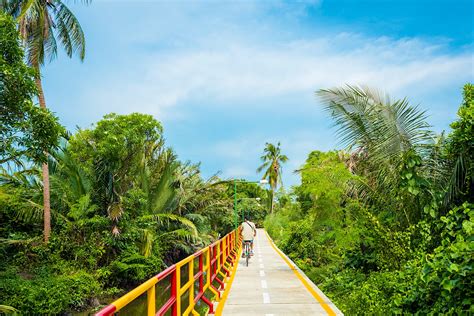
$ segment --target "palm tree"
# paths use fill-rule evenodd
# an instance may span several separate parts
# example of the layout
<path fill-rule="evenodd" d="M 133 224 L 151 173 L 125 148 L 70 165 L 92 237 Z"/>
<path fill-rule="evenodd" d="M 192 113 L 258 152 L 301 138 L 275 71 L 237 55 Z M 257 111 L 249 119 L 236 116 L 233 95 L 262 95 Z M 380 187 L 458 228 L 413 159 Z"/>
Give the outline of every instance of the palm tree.
<path fill-rule="evenodd" d="M 407 99 L 391 101 L 389 95 L 383 95 L 378 91 L 365 87 L 356 87 L 348 86 L 343 88 L 320 90 L 316 93 L 321 98 L 327 110 L 333 118 L 337 127 L 339 127 L 338 134 L 343 145 L 360 154 L 369 153 L 376 163 L 398 156 L 402 153 L 413 148 L 419 149 L 428 141 L 432 140 L 433 136 L 426 121 L 426 115 L 416 107 L 410 106 Z"/>
<path fill-rule="evenodd" d="M 280 142 L 278 142 L 276 146 L 274 144 L 268 143 L 265 144 L 264 154 L 261 157 L 262 165 L 257 169 L 257 173 L 259 173 L 264 170 L 266 170 L 261 180 L 267 179 L 271 189 L 271 213 L 273 213 L 274 205 L 274 193 L 278 185 L 278 184 L 282 184 L 281 176 L 282 172 L 282 163 L 286 163 L 289 158 L 281 153 Z"/>
<path fill-rule="evenodd" d="M 407 157 L 413 157 L 426 160 L 430 154 L 434 138 L 426 121 L 426 115 L 416 107 L 410 105 L 406 99 L 392 101 L 389 97 L 367 87 L 359 87 L 347 86 L 342 88 L 319 90 L 317 94 L 334 120 L 335 124 L 338 128 L 338 135 L 342 144 L 346 146 L 350 154 L 351 164 L 351 170 L 363 176 L 354 188 L 354 192 L 358 197 L 378 203 L 383 208 L 388 208 L 391 204 L 393 209 L 401 209 L 405 212 L 409 203 L 401 203 L 395 193 L 400 186 L 400 170 L 407 161 Z M 419 209 L 420 196 L 429 196 L 420 194 L 411 198 L 413 214 L 404 213 L 405 220 L 410 224 L 410 219 L 416 216 Z M 426 178 L 433 172 L 426 170 L 424 177 Z"/>
<path fill-rule="evenodd" d="M 7 315 L 18 315 L 19 311 L 16 309 L 10 306 L 4 305 L 0 305 L 0 312 L 5 313 Z"/>
<path fill-rule="evenodd" d="M 46 108 L 46 104 L 42 85 L 40 67 L 45 64 L 45 60 L 53 60 L 57 54 L 57 40 L 59 40 L 67 55 L 71 57 L 76 53 L 82 62 L 85 56 L 85 38 L 81 27 L 75 16 L 61 0 L 7 0 L 2 2 L 2 7 L 8 10 L 10 14 L 17 18 L 19 30 L 24 43 L 28 62 L 37 72 L 36 81 L 39 103 L 41 108 Z M 49 171 L 48 162 L 42 163 L 43 189 L 44 225 L 44 241 L 48 242 L 51 230 L 50 216 L 51 218 L 50 202 Z M 84 3 L 89 3 L 89 0 L 83 0 Z"/>

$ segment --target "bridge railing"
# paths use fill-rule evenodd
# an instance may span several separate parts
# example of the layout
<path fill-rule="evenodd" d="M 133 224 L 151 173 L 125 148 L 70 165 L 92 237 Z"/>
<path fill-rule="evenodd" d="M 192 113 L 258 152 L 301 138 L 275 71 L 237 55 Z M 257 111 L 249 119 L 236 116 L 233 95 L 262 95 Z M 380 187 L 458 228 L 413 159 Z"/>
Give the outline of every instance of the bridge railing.
<path fill-rule="evenodd" d="M 227 277 L 231 275 L 232 267 L 238 261 L 238 251 L 241 244 L 241 239 L 238 230 L 234 230 L 219 240 L 171 266 L 129 292 L 98 312 L 96 316 L 116 315 L 122 309 L 145 293 L 147 297 L 146 304 L 147 315 L 170 315 L 174 316 L 183 315 L 199 315 L 195 308 L 206 303 L 209 313 L 214 313 L 213 300 L 220 301 L 220 291 L 224 289 Z M 164 288 L 169 289 L 168 299 L 158 307 L 156 303 L 157 287 L 159 291 Z"/>

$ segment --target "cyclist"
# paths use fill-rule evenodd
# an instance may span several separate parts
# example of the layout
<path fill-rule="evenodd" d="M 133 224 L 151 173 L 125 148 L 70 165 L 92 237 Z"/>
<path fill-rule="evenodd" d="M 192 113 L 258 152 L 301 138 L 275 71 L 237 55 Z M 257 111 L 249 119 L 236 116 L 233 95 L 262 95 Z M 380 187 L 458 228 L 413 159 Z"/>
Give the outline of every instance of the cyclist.
<path fill-rule="evenodd" d="M 253 255 L 253 242 L 254 238 L 256 235 L 256 227 L 254 223 L 250 221 L 249 217 L 247 215 L 244 222 L 241 225 L 241 232 L 243 244 L 244 247 L 245 242 L 250 242 L 251 246 L 251 255 Z M 242 257 L 244 257 L 244 254 L 242 254 Z"/>

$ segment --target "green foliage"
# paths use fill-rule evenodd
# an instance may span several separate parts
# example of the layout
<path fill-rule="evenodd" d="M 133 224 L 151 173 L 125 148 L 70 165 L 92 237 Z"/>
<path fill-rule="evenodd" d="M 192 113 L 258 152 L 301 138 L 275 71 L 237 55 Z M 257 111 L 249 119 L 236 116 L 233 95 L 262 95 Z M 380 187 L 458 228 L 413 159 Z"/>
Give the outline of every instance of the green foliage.
<path fill-rule="evenodd" d="M 73 54 L 77 54 L 82 61 L 85 56 L 85 38 L 81 27 L 77 19 L 63 1 L 55 0 L 52 2 L 19 0 L 4 0 L 1 4 L 1 9 L 14 17 L 22 27 L 22 38 L 27 48 L 27 59 L 30 64 L 39 69 L 39 65 L 52 60 L 57 56 L 57 40 L 62 45 L 68 57 L 72 57 Z M 90 1 L 84 0 L 85 4 Z"/>
<path fill-rule="evenodd" d="M 393 296 L 401 293 L 399 288 L 401 283 L 410 281 L 401 278 L 397 272 L 381 272 L 373 273 L 368 276 L 354 269 L 348 269 L 332 275 L 324 282 L 320 284 L 321 289 L 328 294 L 332 301 L 342 310 L 349 315 L 387 315 L 396 313 L 393 306 Z"/>
<path fill-rule="evenodd" d="M 455 208 L 442 218 L 437 229 L 441 232 L 442 242 L 431 254 L 420 251 L 414 259 L 405 262 L 402 268 L 392 271 L 379 271 L 367 275 L 351 268 L 332 275 L 320 284 L 323 290 L 330 294 L 332 300 L 347 313 L 352 315 L 373 314 L 406 314 L 427 315 L 452 314 L 459 315 L 472 313 L 474 285 L 472 281 L 473 273 L 474 238 L 471 230 L 474 224 L 473 217 L 472 205 L 465 204 L 461 207 Z"/>
<path fill-rule="evenodd" d="M 161 124 L 150 116 L 136 113 L 128 115 L 108 115 L 91 129 L 81 130 L 72 136 L 69 142 L 63 141 L 60 149 L 51 152 L 49 157 L 54 233 L 48 244 L 39 243 L 42 227 L 42 188 L 38 166 L 19 171 L 2 170 L 0 177 L 0 219 L 4 224 L 0 229 L 0 282 L 9 288 L 0 288 L 3 303 L 11 305 L 23 313 L 60 314 L 72 309 L 82 310 L 89 308 L 90 303 L 108 295 L 115 295 L 135 286 L 170 265 L 210 243 L 232 228 L 232 200 L 227 191 L 229 185 L 216 177 L 203 180 L 197 165 L 181 163 L 171 149 L 165 147 Z M 53 289 L 50 295 L 44 296 L 47 286 Z"/>
<path fill-rule="evenodd" d="M 447 215 L 441 217 L 438 229 L 441 231 L 441 244 L 431 253 L 422 258 L 420 271 L 410 283 L 405 286 L 405 294 L 397 296 L 396 301 L 404 310 L 422 315 L 427 313 L 438 314 L 460 314 L 473 313 L 474 282 L 472 281 L 474 277 L 474 255 L 474 212 L 472 204 L 464 203 L 461 207 L 457 207 L 449 211 Z"/>
<path fill-rule="evenodd" d="M 433 143 L 422 112 L 408 105 L 406 100 L 391 102 L 371 90 L 351 87 L 321 91 L 320 94 L 340 129 L 342 141 L 348 145 L 349 153 L 330 153 L 312 152 L 301 170 L 301 184 L 292 191 L 298 198 L 286 198 L 274 214 L 267 217 L 264 225 L 280 246 L 307 274 L 343 312 L 349 315 L 377 315 L 400 314 L 431 315 L 466 315 L 474 313 L 472 297 L 474 297 L 473 267 L 474 249 L 474 215 L 472 202 L 472 147 L 473 143 L 472 84 L 464 87 L 464 100 L 459 111 L 459 120 L 452 124 L 453 131 L 447 139 L 442 135 Z"/>
<path fill-rule="evenodd" d="M 451 124 L 452 132 L 449 139 L 448 146 L 448 155 L 452 162 L 454 171 L 450 180 L 450 184 L 447 197 L 448 201 L 458 202 L 464 199 L 474 202 L 474 138 L 474 84 L 465 84 L 463 94 L 463 102 L 458 111 L 458 115 L 459 119 Z"/>
<path fill-rule="evenodd" d="M 309 155 L 304 166 L 299 171 L 301 174 L 301 185 L 296 190 L 298 196 L 298 200 L 302 202 L 309 198 L 311 207 L 308 211 L 315 214 L 317 221 L 331 220 L 331 213 L 337 217 L 338 210 L 340 210 L 340 204 L 341 198 L 347 190 L 348 181 L 352 178 L 350 172 L 346 169 L 344 164 L 339 157 L 338 153 L 334 152 L 325 153 L 317 151 L 313 151 Z"/>
<path fill-rule="evenodd" d="M 288 162 L 288 157 L 281 152 L 280 143 L 279 141 L 276 146 L 274 144 L 268 143 L 265 144 L 264 153 L 260 158 L 263 163 L 257 169 L 257 173 L 264 171 L 262 178 L 267 180 L 271 190 L 270 205 L 270 213 L 273 213 L 274 205 L 274 199 L 275 191 L 278 185 L 282 185 L 281 175 L 282 173 L 282 164 Z"/>
<path fill-rule="evenodd" d="M 10 306 L 2 305 L 0 305 L 0 312 L 5 314 L 8 315 L 18 315 L 18 310 Z"/>
<path fill-rule="evenodd" d="M 12 18 L 0 12 L 0 118 L 2 123 L 0 127 L 1 142 L 0 153 L 0 163 L 15 161 L 20 164 L 22 158 L 27 157 L 37 161 L 42 161 L 46 159 L 44 151 L 57 147 L 60 135 L 65 132 L 57 118 L 49 111 L 33 105 L 32 99 L 37 93 L 34 80 L 35 72 L 30 68 L 26 66 L 23 60 L 23 52 L 19 43 L 19 35 L 15 23 Z"/>
<path fill-rule="evenodd" d="M 319 95 L 338 128 L 338 134 L 342 143 L 351 151 L 346 159 L 349 170 L 360 176 L 351 188 L 351 195 L 364 202 L 373 206 L 377 213 L 382 213 L 380 220 L 395 223 L 405 228 L 422 217 L 423 203 L 430 203 L 418 197 L 428 197 L 432 194 L 426 191 L 425 179 L 429 177 L 432 171 L 428 168 L 418 170 L 433 149 L 430 145 L 434 134 L 429 129 L 424 112 L 415 107 L 410 105 L 406 99 L 391 101 L 389 97 L 366 87 L 356 87 L 348 86 L 343 88 L 339 88 L 317 91 Z M 405 177 L 414 176 L 404 182 L 399 173 L 404 173 Z"/>
<path fill-rule="evenodd" d="M 301 186 L 295 188 L 298 204 L 292 203 L 293 198 L 289 197 L 283 207 L 273 216 L 269 216 L 265 222 L 265 226 L 272 235 L 279 243 L 283 251 L 291 257 L 299 266 L 309 270 L 331 263 L 340 263 L 341 256 L 339 250 L 344 247 L 349 247 L 356 244 L 359 239 L 357 230 L 353 225 L 358 209 L 349 207 L 344 210 L 341 206 L 341 200 L 344 196 L 348 184 L 352 176 L 345 167 L 337 152 L 331 152 L 325 153 L 314 150 L 309 156 L 305 164 L 300 170 L 302 181 Z M 299 205 L 307 205 L 303 208 L 299 209 Z"/>
<path fill-rule="evenodd" d="M 271 206 L 270 204 L 269 191 L 264 189 L 258 183 L 247 182 L 243 179 L 238 179 L 236 183 L 236 192 L 237 206 L 238 220 L 242 222 L 245 215 L 250 216 L 251 220 L 259 227 L 263 226 L 263 222 Z M 234 182 L 232 181 L 227 183 L 226 194 L 231 200 L 234 200 Z M 231 225 L 235 225 L 232 221 Z"/>
<path fill-rule="evenodd" d="M 265 171 L 262 179 L 268 179 L 270 187 L 274 190 L 277 188 L 278 184 L 281 184 L 281 176 L 282 168 L 281 164 L 288 162 L 288 156 L 281 154 L 280 142 L 275 146 L 274 144 L 268 143 L 265 144 L 264 154 L 261 157 L 262 165 L 258 167 L 257 172 Z"/>
<path fill-rule="evenodd" d="M 136 283 L 142 282 L 162 269 L 163 263 L 161 259 L 157 256 L 151 256 L 147 257 L 140 255 L 135 250 L 133 254 L 125 253 L 111 263 L 107 269 L 109 270 L 107 286 L 126 286 L 128 282 L 133 281 Z"/>
<path fill-rule="evenodd" d="M 278 209 L 278 213 L 274 214 L 270 214 L 266 217 L 264 222 L 264 226 L 267 231 L 278 244 L 284 237 L 287 231 L 288 224 L 299 220 L 303 217 L 300 206 L 295 203 L 289 203 Z"/>
<path fill-rule="evenodd" d="M 4 303 L 13 306 L 18 310 L 26 314 L 59 314 L 64 311 L 83 307 L 88 305 L 88 299 L 92 297 L 100 291 L 100 286 L 96 279 L 91 275 L 83 271 L 74 272 L 68 275 L 54 276 L 44 272 L 34 277 L 27 275 L 19 275 L 10 271 L 1 273 L 0 291 Z"/>

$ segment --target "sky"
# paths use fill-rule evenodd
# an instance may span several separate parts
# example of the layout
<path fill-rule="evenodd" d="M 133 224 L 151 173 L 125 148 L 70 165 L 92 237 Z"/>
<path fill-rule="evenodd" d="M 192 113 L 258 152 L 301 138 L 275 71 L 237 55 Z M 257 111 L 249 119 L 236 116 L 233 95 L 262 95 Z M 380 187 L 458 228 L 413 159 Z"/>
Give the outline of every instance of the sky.
<path fill-rule="evenodd" d="M 69 59 L 63 54 L 43 68 L 44 87 L 47 104 L 70 131 L 89 127 L 110 112 L 125 114 L 136 112 L 151 114 L 163 124 L 167 145 L 172 147 L 183 161 L 200 162 L 203 175 L 209 177 L 217 173 L 224 178 L 260 179 L 256 171 L 266 142 L 281 142 L 282 151 L 291 159 L 284 165 L 283 182 L 286 187 L 299 184 L 299 176 L 293 172 L 302 165 L 310 151 L 340 149 L 331 120 L 315 95 L 316 90 L 345 85 L 368 85 L 390 94 L 393 99 L 407 97 L 409 101 L 427 112 L 429 122 L 437 132 L 449 129 L 449 124 L 455 119 L 463 84 L 474 81 L 473 32 L 473 0 L 307 0 L 303 1 L 257 0 L 224 1 L 220 0 L 153 1 L 125 0 L 93 0 L 89 5 L 68 1 L 81 24 L 86 36 L 86 59 L 81 63 L 77 58 Z"/>

